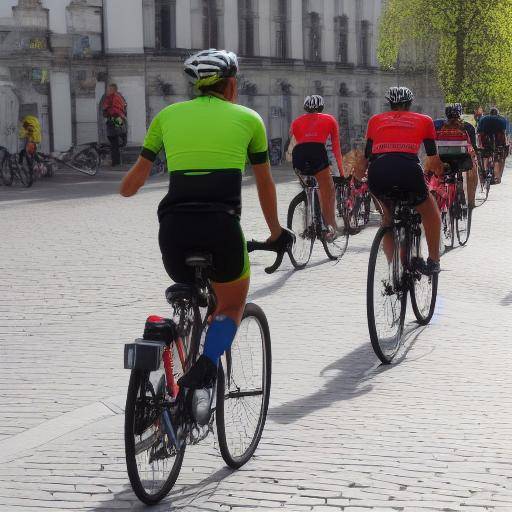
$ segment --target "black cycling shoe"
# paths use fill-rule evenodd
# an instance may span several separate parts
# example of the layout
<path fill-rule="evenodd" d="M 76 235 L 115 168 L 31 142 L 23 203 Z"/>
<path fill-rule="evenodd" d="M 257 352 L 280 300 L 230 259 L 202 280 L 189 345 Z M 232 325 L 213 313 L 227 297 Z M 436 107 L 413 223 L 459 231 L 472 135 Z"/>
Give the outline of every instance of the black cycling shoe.
<path fill-rule="evenodd" d="M 212 387 L 217 377 L 217 366 L 207 356 L 201 355 L 187 373 L 179 379 L 177 383 L 180 387 L 184 387 L 193 390 Z"/>

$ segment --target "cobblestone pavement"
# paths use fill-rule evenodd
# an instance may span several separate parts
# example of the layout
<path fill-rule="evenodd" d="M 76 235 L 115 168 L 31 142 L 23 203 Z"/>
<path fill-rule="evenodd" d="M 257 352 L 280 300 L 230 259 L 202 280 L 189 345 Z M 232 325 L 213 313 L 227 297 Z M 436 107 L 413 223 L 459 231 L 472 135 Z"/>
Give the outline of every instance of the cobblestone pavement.
<path fill-rule="evenodd" d="M 265 309 L 270 322 L 273 344 L 273 382 L 268 422 L 255 458 L 236 473 L 226 468 L 212 440 L 188 450 L 178 483 L 170 497 L 153 511 L 277 510 L 323 512 L 348 511 L 512 511 L 512 373 L 510 369 L 512 329 L 511 237 L 508 219 L 512 217 L 511 178 L 493 189 L 488 203 L 474 212 L 473 229 L 468 247 L 455 249 L 443 257 L 437 312 L 430 326 L 419 329 L 408 316 L 408 340 L 396 365 L 380 367 L 369 345 L 366 322 L 365 295 L 367 260 L 376 225 L 351 238 L 348 252 L 338 265 L 326 260 L 319 244 L 308 269 L 293 273 L 289 262 L 270 277 L 262 271 L 268 256 L 254 255 L 251 298 Z M 140 334 L 146 315 L 167 313 L 163 293 L 168 281 L 159 258 L 155 209 L 167 186 L 163 177 L 153 179 L 146 189 L 129 201 L 114 194 L 120 174 L 106 173 L 100 178 L 62 177 L 51 184 L 39 182 L 30 190 L 0 188 L 2 246 L 0 262 L 0 511 L 83 510 L 144 510 L 130 490 L 125 469 L 122 426 L 128 372 L 122 369 L 122 345 Z M 244 185 L 244 226 L 248 237 L 264 238 L 266 231 L 250 178 Z M 283 221 L 288 201 L 298 189 L 285 172 L 278 187 Z"/>

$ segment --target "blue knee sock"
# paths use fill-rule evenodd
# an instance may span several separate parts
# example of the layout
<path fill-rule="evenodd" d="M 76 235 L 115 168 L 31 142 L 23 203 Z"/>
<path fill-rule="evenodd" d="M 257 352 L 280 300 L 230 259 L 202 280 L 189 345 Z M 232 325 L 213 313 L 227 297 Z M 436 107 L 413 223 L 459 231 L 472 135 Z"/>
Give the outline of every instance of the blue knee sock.
<path fill-rule="evenodd" d="M 226 350 L 230 348 L 236 334 L 237 326 L 235 322 L 230 318 L 224 315 L 220 315 L 215 317 L 208 329 L 205 340 L 203 355 L 207 356 L 215 365 L 217 365 L 220 357 Z"/>

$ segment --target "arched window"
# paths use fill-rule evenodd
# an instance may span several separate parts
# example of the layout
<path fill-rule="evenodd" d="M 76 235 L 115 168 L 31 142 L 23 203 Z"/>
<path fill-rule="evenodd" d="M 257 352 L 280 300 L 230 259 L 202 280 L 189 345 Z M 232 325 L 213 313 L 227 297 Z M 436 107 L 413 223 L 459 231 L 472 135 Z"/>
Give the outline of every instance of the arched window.
<path fill-rule="evenodd" d="M 336 48 L 336 58 L 338 63 L 344 64 L 348 64 L 348 17 L 345 15 L 341 16 L 337 16 L 335 19 Z"/>

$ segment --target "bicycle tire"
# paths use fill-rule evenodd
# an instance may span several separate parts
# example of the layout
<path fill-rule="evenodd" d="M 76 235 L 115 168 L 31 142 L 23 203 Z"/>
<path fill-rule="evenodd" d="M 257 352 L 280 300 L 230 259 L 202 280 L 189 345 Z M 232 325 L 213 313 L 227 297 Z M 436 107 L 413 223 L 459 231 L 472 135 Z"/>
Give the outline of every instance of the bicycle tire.
<path fill-rule="evenodd" d="M 132 370 L 131 372 L 127 395 L 125 411 L 125 425 L 124 429 L 125 443 L 125 455 L 128 475 L 133 490 L 139 500 L 148 505 L 154 505 L 161 501 L 170 491 L 174 485 L 179 475 L 184 457 L 186 445 L 185 444 L 178 450 L 172 467 L 168 477 L 158 492 L 151 494 L 146 491 L 142 482 L 137 465 L 135 449 L 135 437 L 134 430 L 136 402 L 143 378 L 144 378 L 144 372 L 137 370 Z"/>
<path fill-rule="evenodd" d="M 407 305 L 407 293 L 406 289 L 402 289 L 395 293 L 400 309 L 398 320 L 397 329 L 394 335 L 392 343 L 395 345 L 391 351 L 386 351 L 382 346 L 385 340 L 380 338 L 377 327 L 375 304 L 375 280 L 377 261 L 384 236 L 391 233 L 394 237 L 393 228 L 385 227 L 381 227 L 378 231 L 372 244 L 368 266 L 367 285 L 367 320 L 372 347 L 375 353 L 382 363 L 386 364 L 390 364 L 400 348 Z M 402 269 L 402 275 L 399 280 L 403 280 L 403 266 Z M 396 316 L 393 310 L 393 319 Z M 391 289 L 395 289 L 394 283 Z M 391 279 L 395 280 L 394 274 Z M 384 293 L 383 296 L 391 294 Z M 395 255 L 392 260 L 396 260 Z"/>
<path fill-rule="evenodd" d="M 472 214 L 472 209 L 468 206 L 463 187 L 461 182 L 457 182 L 457 192 L 455 210 L 456 214 L 455 217 L 455 229 L 458 241 L 460 246 L 465 246 L 468 241 L 470 235 Z"/>
<path fill-rule="evenodd" d="M 446 248 L 453 248 L 454 244 L 455 235 L 454 228 L 454 220 L 452 212 L 452 208 L 451 207 L 441 213 L 441 239 L 443 243 Z"/>
<path fill-rule="evenodd" d="M 271 380 L 271 343 L 268 322 L 262 309 L 257 305 L 250 303 L 246 305 L 238 332 L 230 351 L 230 362 L 227 376 L 220 368 L 217 386 L 216 422 L 219 447 L 222 456 L 226 464 L 231 468 L 238 469 L 249 461 L 257 448 L 265 425 L 270 394 Z M 244 360 L 239 354 L 237 340 L 244 335 L 244 329 L 249 330 L 250 323 L 249 319 L 254 319 L 259 329 L 262 352 L 261 394 L 258 388 L 244 390 L 239 387 L 240 381 L 236 374 L 237 362 Z M 232 445 L 232 438 L 227 431 L 231 424 L 232 417 L 225 418 L 235 403 L 230 400 L 249 398 L 261 395 L 261 403 L 259 407 L 259 414 L 254 431 L 251 436 L 246 448 L 239 454 L 235 454 Z M 245 428 L 237 429 L 236 433 L 239 437 L 236 441 L 241 441 L 242 431 L 246 432 Z M 252 351 L 253 345 L 248 347 L 245 340 L 243 348 Z M 247 406 L 241 408 L 248 419 Z M 253 361 L 253 358 L 245 358 L 245 361 Z M 241 374 L 246 375 L 243 370 Z"/>
<path fill-rule="evenodd" d="M 296 241 L 293 246 L 292 250 L 289 251 L 289 257 L 295 269 L 299 270 L 305 268 L 309 261 L 310 260 L 316 235 L 312 227 L 301 224 L 299 230 L 293 228 L 294 226 L 294 218 L 297 219 L 296 212 L 298 207 L 303 203 L 304 213 L 300 213 L 300 214 L 305 225 L 308 221 L 307 208 L 307 200 L 305 191 L 302 191 L 294 197 L 290 203 L 287 215 L 287 227 L 296 233 Z M 303 254 L 296 251 L 294 252 L 295 249 L 300 248 L 298 245 L 298 241 L 303 241 Z"/>
<path fill-rule="evenodd" d="M 12 165 L 10 161 L 10 157 L 5 154 L 0 164 L 0 174 L 1 180 L 4 186 L 12 186 L 14 176 L 13 175 Z"/>
<path fill-rule="evenodd" d="M 363 201 L 364 210 L 363 217 L 363 225 L 365 226 L 369 223 L 371 210 L 371 196 L 368 192 L 364 194 Z"/>
<path fill-rule="evenodd" d="M 33 184 L 34 180 L 33 161 L 32 159 L 28 157 L 26 153 L 22 155 L 21 161 L 17 167 L 18 175 L 20 181 L 25 188 L 30 188 Z"/>
<path fill-rule="evenodd" d="M 92 176 L 96 175 L 100 165 L 100 157 L 98 152 L 95 148 L 91 147 L 87 147 L 74 155 L 70 162 L 65 162 L 68 166 L 78 171 L 86 174 Z"/>
<path fill-rule="evenodd" d="M 425 275 L 415 269 L 411 269 L 410 295 L 412 308 L 418 323 L 421 325 L 427 325 L 430 321 L 434 313 L 436 304 L 438 285 L 438 279 L 439 275 L 437 273 L 430 276 Z M 419 241 L 416 234 L 413 244 L 412 258 L 420 258 L 424 260 L 423 256 L 429 252 L 424 233 L 422 228 Z M 426 293 L 420 293 L 421 290 L 426 291 Z"/>

